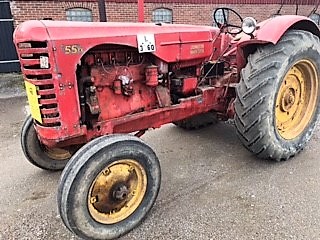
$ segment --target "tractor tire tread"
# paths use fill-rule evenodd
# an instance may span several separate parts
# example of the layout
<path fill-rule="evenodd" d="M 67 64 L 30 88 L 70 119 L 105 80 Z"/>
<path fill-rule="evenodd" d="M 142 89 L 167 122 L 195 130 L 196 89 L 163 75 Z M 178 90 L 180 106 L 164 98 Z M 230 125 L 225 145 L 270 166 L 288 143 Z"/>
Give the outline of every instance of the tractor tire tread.
<path fill-rule="evenodd" d="M 319 43 L 319 38 L 310 33 L 300 30 L 291 30 L 286 33 L 276 45 L 270 44 L 258 47 L 257 51 L 249 56 L 247 65 L 241 72 L 241 80 L 236 89 L 237 97 L 235 103 L 235 123 L 238 135 L 244 146 L 259 157 L 267 159 L 279 160 L 286 160 L 299 152 L 303 147 L 299 146 L 294 148 L 290 147 L 284 147 L 276 138 L 275 134 L 271 132 L 275 130 L 270 128 L 270 124 L 272 112 L 270 112 L 270 93 L 274 88 L 274 81 L 278 75 L 279 70 L 283 64 L 286 64 L 292 53 L 298 51 L 296 49 L 302 41 L 309 46 L 313 46 Z M 306 133 L 302 145 L 304 145 L 308 140 L 314 127 L 312 125 L 309 129 L 310 133 Z"/>

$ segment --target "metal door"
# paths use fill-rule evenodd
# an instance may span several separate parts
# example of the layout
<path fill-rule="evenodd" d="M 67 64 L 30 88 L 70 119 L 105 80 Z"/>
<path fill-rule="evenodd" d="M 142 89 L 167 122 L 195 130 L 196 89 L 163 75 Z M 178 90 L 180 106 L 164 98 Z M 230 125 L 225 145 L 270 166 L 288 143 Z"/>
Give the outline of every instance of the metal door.
<path fill-rule="evenodd" d="M 13 18 L 11 12 L 10 6 L 10 2 L 8 1 L 2 1 L 0 0 L 0 73 L 11 72 L 15 72 L 20 71 L 20 66 L 16 52 L 13 42 L 13 30 L 14 32 Z"/>

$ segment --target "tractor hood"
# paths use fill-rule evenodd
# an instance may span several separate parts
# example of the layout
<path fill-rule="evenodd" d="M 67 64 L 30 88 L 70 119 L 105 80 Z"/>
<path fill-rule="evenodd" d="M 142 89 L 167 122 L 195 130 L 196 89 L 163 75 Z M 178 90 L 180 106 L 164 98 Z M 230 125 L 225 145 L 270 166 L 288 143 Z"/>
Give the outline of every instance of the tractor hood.
<path fill-rule="evenodd" d="M 30 41 L 52 41 L 57 46 L 60 42 L 64 44 L 76 44 L 81 46 L 85 52 L 95 46 L 102 44 L 113 44 L 124 45 L 138 48 L 138 40 L 139 36 L 143 35 L 153 36 L 155 43 L 155 50 L 153 54 L 168 62 L 176 61 L 183 55 L 180 50 L 182 44 L 185 46 L 190 45 L 187 50 L 190 54 L 195 53 L 199 55 L 195 57 L 203 58 L 211 55 L 210 46 L 212 39 L 217 35 L 219 30 L 215 28 L 207 26 L 201 26 L 170 24 L 139 23 L 91 22 L 50 21 L 46 20 L 40 21 L 33 20 L 22 23 L 15 31 L 14 36 L 14 43 Z"/>

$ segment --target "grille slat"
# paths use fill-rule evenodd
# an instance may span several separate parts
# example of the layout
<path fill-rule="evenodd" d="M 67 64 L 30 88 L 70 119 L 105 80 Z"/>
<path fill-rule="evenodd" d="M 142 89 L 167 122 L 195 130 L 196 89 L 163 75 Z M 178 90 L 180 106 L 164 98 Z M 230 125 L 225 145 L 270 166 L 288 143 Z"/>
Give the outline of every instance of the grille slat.
<path fill-rule="evenodd" d="M 60 118 L 58 117 L 54 117 L 56 118 L 43 118 L 43 123 L 46 124 L 55 124 L 60 121 Z"/>
<path fill-rule="evenodd" d="M 28 69 L 24 68 L 24 65 L 23 67 L 23 73 L 26 75 L 38 75 L 36 76 L 42 75 L 46 75 L 52 72 L 48 69 Z"/>
<path fill-rule="evenodd" d="M 19 53 L 22 54 L 31 54 L 29 53 L 36 54 L 46 54 L 48 53 L 48 49 L 46 48 L 25 48 L 23 49 L 19 49 Z"/>
<path fill-rule="evenodd" d="M 28 78 L 26 78 L 26 80 L 33 83 L 34 85 L 42 87 L 40 86 L 46 86 L 50 85 L 50 86 L 52 85 L 53 87 L 52 80 L 47 80 L 49 79 L 45 80 L 36 80 Z"/>
<path fill-rule="evenodd" d="M 46 105 L 57 104 L 57 99 L 41 99 L 40 97 L 39 102 L 41 105 Z"/>
<path fill-rule="evenodd" d="M 58 109 L 56 108 L 52 108 L 48 109 L 41 109 L 41 114 L 46 115 L 55 114 L 59 114 Z"/>
<path fill-rule="evenodd" d="M 25 78 L 29 80 L 30 81 L 34 82 L 38 81 L 40 85 L 40 82 L 43 82 L 48 81 L 48 84 L 53 84 L 52 75 L 52 74 L 39 75 L 35 75 L 29 74 L 30 75 L 25 75 Z"/>
<path fill-rule="evenodd" d="M 27 66 L 36 65 L 40 65 L 40 59 L 26 59 L 22 61 L 22 63 L 24 67 Z"/>
<path fill-rule="evenodd" d="M 55 89 L 46 89 L 44 90 L 38 90 L 39 95 L 42 95 L 40 96 L 45 95 L 51 95 L 55 94 Z"/>

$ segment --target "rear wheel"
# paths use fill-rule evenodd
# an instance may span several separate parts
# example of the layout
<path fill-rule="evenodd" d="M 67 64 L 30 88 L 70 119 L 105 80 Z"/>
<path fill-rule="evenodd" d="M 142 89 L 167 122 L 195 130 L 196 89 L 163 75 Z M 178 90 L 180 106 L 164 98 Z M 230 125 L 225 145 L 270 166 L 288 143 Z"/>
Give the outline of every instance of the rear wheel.
<path fill-rule="evenodd" d="M 247 65 L 241 72 L 241 81 L 237 88 L 237 98 L 235 104 L 235 121 L 238 134 L 244 146 L 259 157 L 264 158 L 278 160 L 285 160 L 301 151 L 311 137 L 313 131 L 316 125 L 319 113 L 319 89 L 320 61 L 319 38 L 308 32 L 297 30 L 289 30 L 276 45 L 268 45 L 259 47 L 257 51 L 249 56 Z"/>
<path fill-rule="evenodd" d="M 81 148 L 72 158 L 63 172 L 61 178 L 58 191 L 58 204 L 61 217 L 68 229 L 80 237 L 87 239 L 114 239 L 128 232 L 141 223 L 155 202 L 160 186 L 160 165 L 158 159 L 152 149 L 136 137 L 127 135 L 112 135 L 98 138 L 90 142 Z"/>
<path fill-rule="evenodd" d="M 21 144 L 24 154 L 29 162 L 38 167 L 47 170 L 55 171 L 63 169 L 71 157 L 75 150 L 71 150 L 59 148 L 50 148 L 40 143 L 33 125 L 33 120 L 31 116 L 28 116 L 23 125 L 21 132 Z"/>

